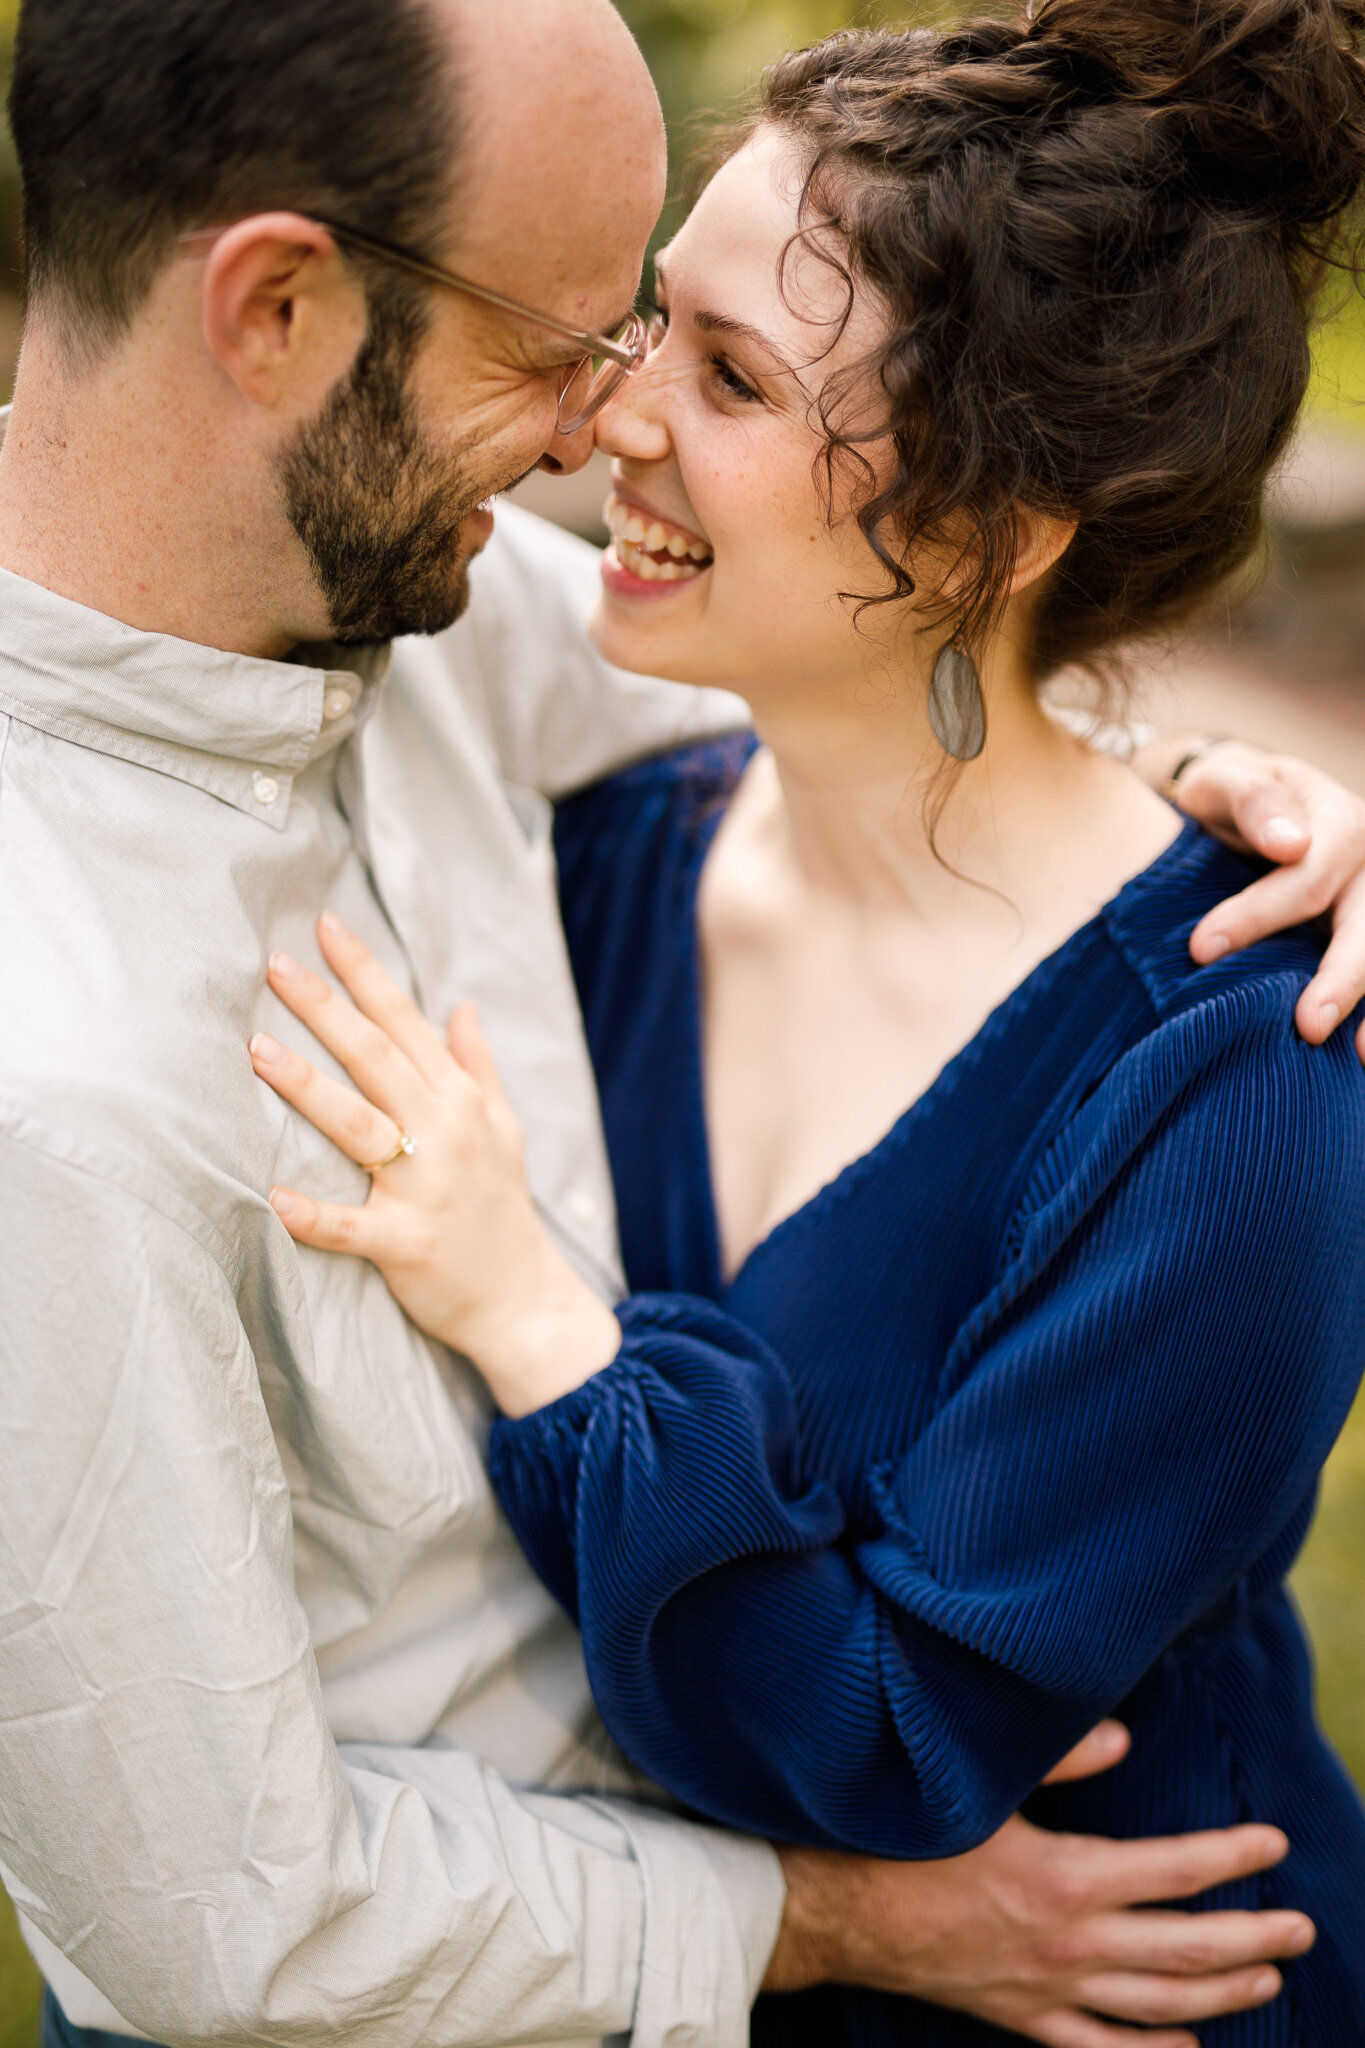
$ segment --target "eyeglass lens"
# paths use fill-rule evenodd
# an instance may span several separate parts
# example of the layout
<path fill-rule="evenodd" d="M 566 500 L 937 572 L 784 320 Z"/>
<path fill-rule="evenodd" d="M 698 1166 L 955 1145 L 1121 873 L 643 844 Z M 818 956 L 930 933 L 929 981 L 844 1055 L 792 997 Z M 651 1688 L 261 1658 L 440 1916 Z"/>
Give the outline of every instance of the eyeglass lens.
<path fill-rule="evenodd" d="M 604 356 L 586 355 L 575 367 L 561 392 L 558 409 L 558 432 L 567 435 L 576 432 L 597 414 L 644 359 L 647 348 L 644 325 L 633 313 L 610 339 L 632 349 L 635 359 L 629 367 Z"/>
<path fill-rule="evenodd" d="M 587 356 L 577 365 L 560 395 L 558 410 L 558 431 L 566 435 L 576 432 L 601 410 L 629 373 L 626 368 L 605 358 Z"/>

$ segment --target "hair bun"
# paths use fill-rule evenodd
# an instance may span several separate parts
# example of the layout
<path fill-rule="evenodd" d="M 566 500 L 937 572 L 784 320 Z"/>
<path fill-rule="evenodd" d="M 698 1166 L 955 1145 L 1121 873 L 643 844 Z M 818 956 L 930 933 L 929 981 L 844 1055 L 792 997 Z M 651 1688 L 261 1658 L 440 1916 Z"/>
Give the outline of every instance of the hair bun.
<path fill-rule="evenodd" d="M 1036 53 L 1055 50 L 1107 82 L 1113 96 L 1146 106 L 1186 154 L 1198 183 L 1232 200 L 1263 209 L 1306 243 L 1354 202 L 1365 180 L 1365 71 L 1359 52 L 1365 33 L 1365 0 L 1042 0 L 1032 14 L 1024 42 Z"/>

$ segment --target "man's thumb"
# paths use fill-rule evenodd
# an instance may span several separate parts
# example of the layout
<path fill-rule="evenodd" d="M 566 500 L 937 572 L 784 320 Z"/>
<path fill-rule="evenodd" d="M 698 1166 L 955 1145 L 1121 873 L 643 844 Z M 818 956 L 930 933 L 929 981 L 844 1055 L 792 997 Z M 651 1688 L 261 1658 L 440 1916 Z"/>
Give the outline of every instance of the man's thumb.
<path fill-rule="evenodd" d="M 1116 1720 L 1108 1719 L 1097 1724 L 1043 1779 L 1043 1784 L 1057 1784 L 1085 1778 L 1113 1767 L 1126 1756 L 1131 1746 L 1131 1737 L 1126 1727 Z"/>

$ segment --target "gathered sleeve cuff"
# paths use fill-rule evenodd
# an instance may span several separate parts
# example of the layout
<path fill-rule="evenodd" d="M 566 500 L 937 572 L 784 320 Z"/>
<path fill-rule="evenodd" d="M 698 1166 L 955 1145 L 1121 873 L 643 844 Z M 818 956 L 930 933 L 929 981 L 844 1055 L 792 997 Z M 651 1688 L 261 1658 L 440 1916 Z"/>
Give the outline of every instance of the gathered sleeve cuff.
<path fill-rule="evenodd" d="M 605 1591 L 613 1585 L 646 1605 L 667 1599 L 678 1583 L 733 1556 L 818 1549 L 837 1539 L 844 1518 L 835 1493 L 821 1483 L 806 1488 L 800 1481 L 795 1408 L 785 1366 L 760 1337 L 704 1300 L 688 1296 L 638 1295 L 617 1304 L 623 1344 L 610 1365 L 559 1399 L 521 1418 L 497 1418 L 489 1446 L 489 1472 L 505 1511 L 537 1572 L 579 1626 L 584 1626 L 582 1572 Z"/>

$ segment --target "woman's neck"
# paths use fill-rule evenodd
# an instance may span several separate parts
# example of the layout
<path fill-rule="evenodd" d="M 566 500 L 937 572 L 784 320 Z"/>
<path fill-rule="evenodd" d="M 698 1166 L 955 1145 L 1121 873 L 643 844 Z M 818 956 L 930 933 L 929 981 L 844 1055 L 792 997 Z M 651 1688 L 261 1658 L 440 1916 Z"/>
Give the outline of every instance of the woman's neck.
<path fill-rule="evenodd" d="M 728 1273 L 772 1227 L 878 1140 L 1016 985 L 1177 835 L 1175 814 L 1122 767 L 1091 753 L 1045 715 L 1030 690 L 1002 688 L 998 673 L 987 678 L 988 740 L 982 756 L 945 777 L 937 825 L 930 831 L 944 755 L 927 724 L 924 684 L 850 690 L 843 714 L 828 689 L 813 703 L 793 691 L 753 691 L 755 720 L 766 745 L 743 778 L 705 862 L 698 906 L 705 1010 L 706 1110 L 719 1231 Z"/>
<path fill-rule="evenodd" d="M 779 690 L 755 692 L 752 710 L 768 756 L 756 763 L 744 801 L 751 825 L 801 893 L 875 915 L 908 917 L 917 923 L 981 912 L 991 900 L 1007 899 L 1015 921 L 1038 905 L 1048 920 L 1077 883 L 1077 850 L 1086 848 L 1084 873 L 1105 897 L 1162 849 L 1176 829 L 1168 811 L 1132 776 L 1080 744 L 1044 712 L 1032 687 L 1006 651 L 983 678 L 987 704 L 987 743 L 978 760 L 960 765 L 949 761 L 928 722 L 926 682 L 910 676 L 852 685 L 840 695 L 826 690 L 815 700 Z"/>

